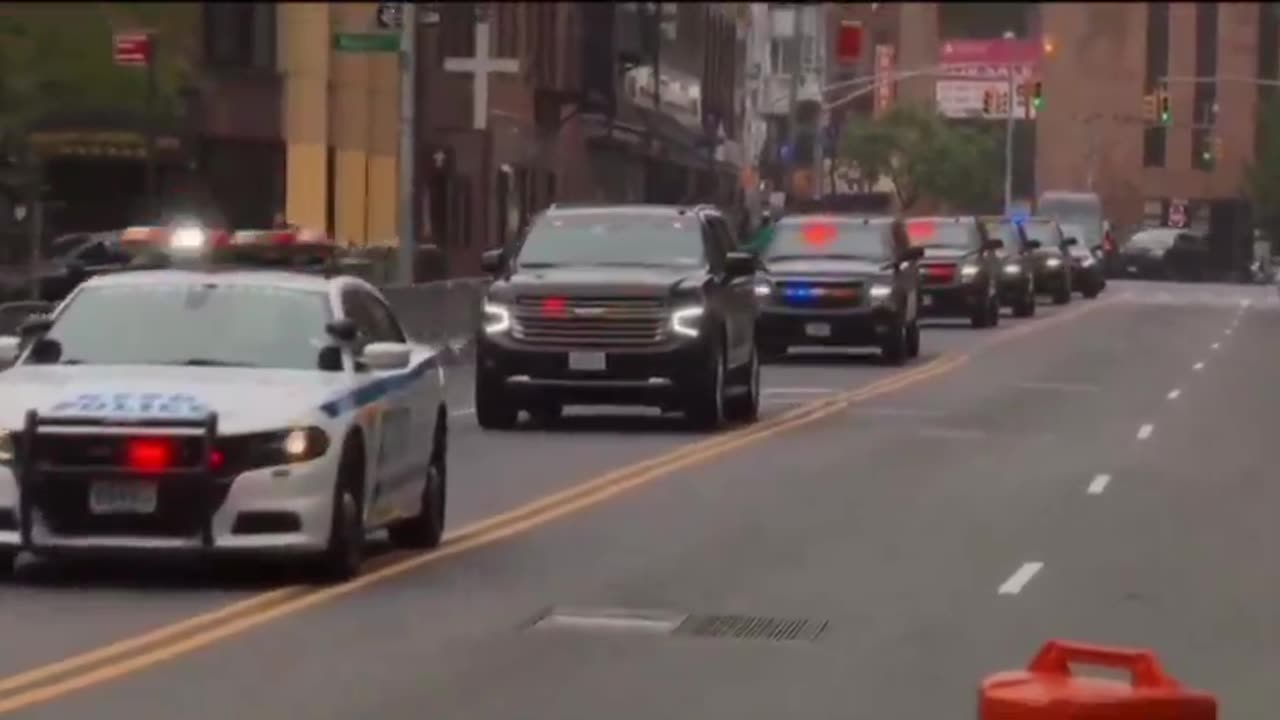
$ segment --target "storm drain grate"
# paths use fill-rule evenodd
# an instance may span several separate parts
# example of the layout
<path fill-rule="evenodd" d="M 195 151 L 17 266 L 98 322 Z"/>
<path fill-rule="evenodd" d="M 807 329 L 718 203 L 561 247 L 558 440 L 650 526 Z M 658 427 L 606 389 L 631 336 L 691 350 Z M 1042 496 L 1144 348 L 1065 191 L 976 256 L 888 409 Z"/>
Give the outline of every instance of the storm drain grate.
<path fill-rule="evenodd" d="M 825 621 L 730 615 L 689 615 L 674 631 L 673 635 L 713 638 L 724 638 L 742 640 L 761 640 L 775 642 L 815 642 L 825 631 L 829 623 Z"/>

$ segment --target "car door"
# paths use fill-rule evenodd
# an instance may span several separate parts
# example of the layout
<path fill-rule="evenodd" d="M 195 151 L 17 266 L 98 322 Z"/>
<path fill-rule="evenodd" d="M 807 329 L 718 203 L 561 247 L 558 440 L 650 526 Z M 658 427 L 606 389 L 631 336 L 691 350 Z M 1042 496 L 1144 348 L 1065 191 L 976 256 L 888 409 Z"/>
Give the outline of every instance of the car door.
<path fill-rule="evenodd" d="M 374 430 L 366 441 L 370 454 L 366 487 L 366 517 L 371 526 L 383 524 L 391 520 L 416 497 L 425 472 L 415 473 L 413 424 L 414 418 L 410 378 L 414 366 L 411 358 L 410 366 L 402 369 L 375 371 L 355 361 L 354 366 L 358 384 L 370 401 L 357 412 L 368 413 L 369 425 Z M 356 348 L 375 342 L 405 342 L 403 332 L 396 323 L 387 321 L 388 313 L 380 312 L 381 300 L 374 294 L 357 286 L 349 286 L 342 291 L 342 313 L 355 323 L 359 332 Z"/>
<path fill-rule="evenodd" d="M 732 347 L 730 360 L 733 365 L 740 365 L 749 361 L 754 342 L 753 334 L 755 318 L 754 277 L 750 276 L 727 278 L 726 287 L 726 308 L 728 312 L 728 323 L 731 327 L 730 340 Z M 719 214 L 711 214 L 709 218 L 711 229 L 723 254 L 734 251 L 737 245 L 727 222 Z"/>

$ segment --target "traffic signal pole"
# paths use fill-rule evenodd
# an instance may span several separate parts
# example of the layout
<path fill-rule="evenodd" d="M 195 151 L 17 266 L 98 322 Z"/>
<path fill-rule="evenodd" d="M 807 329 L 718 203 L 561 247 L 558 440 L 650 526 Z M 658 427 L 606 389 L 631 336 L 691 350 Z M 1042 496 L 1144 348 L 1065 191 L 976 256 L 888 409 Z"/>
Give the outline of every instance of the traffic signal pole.
<path fill-rule="evenodd" d="M 1014 106 L 1016 95 L 1015 74 L 1011 66 L 1007 69 L 1008 91 L 1008 98 L 1005 129 L 1004 167 L 1004 210 L 1006 215 L 1011 214 L 1013 201 L 1012 196 L 1013 173 L 1014 137 Z M 1026 97 L 1023 102 L 1030 104 L 1032 98 Z"/>
<path fill-rule="evenodd" d="M 401 9 L 400 78 L 399 196 L 398 234 L 399 238 L 396 267 L 396 283 L 401 284 L 412 284 L 415 280 L 415 252 L 417 241 L 414 232 L 415 211 L 416 117 L 417 20 L 414 2 L 404 2 Z"/>

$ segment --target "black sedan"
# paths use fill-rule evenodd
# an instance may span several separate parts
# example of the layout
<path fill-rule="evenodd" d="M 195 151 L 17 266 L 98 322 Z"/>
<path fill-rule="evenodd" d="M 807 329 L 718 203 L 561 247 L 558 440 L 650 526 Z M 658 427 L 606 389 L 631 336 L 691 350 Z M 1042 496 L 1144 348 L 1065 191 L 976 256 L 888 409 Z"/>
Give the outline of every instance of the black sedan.
<path fill-rule="evenodd" d="M 1196 280 L 1200 278 L 1207 263 L 1209 253 L 1205 239 L 1197 234 L 1174 228 L 1150 228 L 1139 231 L 1119 249 L 1115 263 L 1120 277 L 1166 280 Z"/>
<path fill-rule="evenodd" d="M 1036 313 L 1036 291 L 1035 282 L 1036 258 L 1034 251 L 1040 247 L 1040 242 L 1029 239 L 1023 227 L 1009 218 L 988 217 L 983 219 L 988 235 L 1003 242 L 1003 247 L 998 253 L 1001 265 L 999 292 L 1001 304 L 1011 308 L 1015 317 L 1030 317 Z"/>
<path fill-rule="evenodd" d="M 1072 268 L 1072 281 L 1075 288 L 1087 299 L 1095 298 L 1106 288 L 1106 279 L 1103 267 L 1101 246 L 1089 247 L 1083 244 L 1085 236 L 1084 230 L 1079 226 L 1064 224 L 1062 228 L 1069 244 L 1069 252 Z"/>

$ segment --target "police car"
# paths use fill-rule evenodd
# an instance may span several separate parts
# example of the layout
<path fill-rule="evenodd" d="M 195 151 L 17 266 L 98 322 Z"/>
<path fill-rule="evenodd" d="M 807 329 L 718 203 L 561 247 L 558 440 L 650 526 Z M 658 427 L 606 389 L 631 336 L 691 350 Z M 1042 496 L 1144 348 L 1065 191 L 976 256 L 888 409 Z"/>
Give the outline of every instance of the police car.
<path fill-rule="evenodd" d="M 442 540 L 446 499 L 447 417 L 440 349 L 410 341 L 378 289 L 358 277 L 287 269 L 245 269 L 243 262 L 327 269 L 337 250 L 326 240 L 270 230 L 208 236 L 197 228 L 178 228 L 157 237 L 171 261 L 168 268 L 123 271 L 94 277 L 77 288 L 52 314 L 25 322 L 21 335 L 0 337 L 0 360 L 15 363 L 0 375 L 0 572 L 10 574 L 20 551 L 49 556 L 83 553 L 281 553 L 310 563 L 327 578 L 341 580 L 359 573 L 367 534 L 384 527 L 397 546 L 431 548 Z"/>

